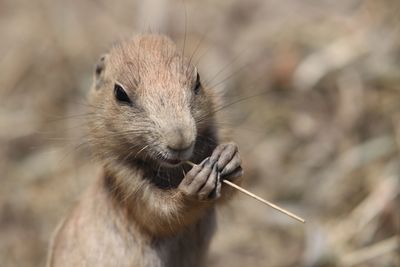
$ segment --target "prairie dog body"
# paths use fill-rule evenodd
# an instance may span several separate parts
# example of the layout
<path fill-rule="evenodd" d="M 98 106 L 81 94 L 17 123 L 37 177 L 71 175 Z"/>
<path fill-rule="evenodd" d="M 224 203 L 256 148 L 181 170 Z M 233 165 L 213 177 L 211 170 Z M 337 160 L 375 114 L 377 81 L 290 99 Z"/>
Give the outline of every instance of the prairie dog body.
<path fill-rule="evenodd" d="M 184 58 L 170 39 L 160 35 L 141 35 L 116 45 L 97 65 L 94 82 L 90 93 L 91 115 L 88 123 L 90 131 L 90 142 L 95 158 L 103 164 L 103 173 L 96 182 L 83 196 L 78 204 L 60 226 L 52 243 L 48 266 L 106 266 L 159 267 L 202 266 L 210 239 L 215 229 L 215 204 L 228 197 L 231 192 L 221 184 L 221 179 L 235 180 L 243 175 L 237 146 L 233 143 L 220 144 L 220 137 L 214 115 L 217 105 L 217 97 L 212 90 L 203 87 L 198 72 L 188 59 Z M 199 164 L 192 168 L 182 163 L 188 160 Z"/>

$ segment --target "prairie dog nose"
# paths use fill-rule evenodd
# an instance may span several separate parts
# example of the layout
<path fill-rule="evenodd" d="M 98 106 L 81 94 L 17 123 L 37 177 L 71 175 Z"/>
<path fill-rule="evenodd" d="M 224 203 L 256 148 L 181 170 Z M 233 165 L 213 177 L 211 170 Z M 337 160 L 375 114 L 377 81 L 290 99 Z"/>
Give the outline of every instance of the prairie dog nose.
<path fill-rule="evenodd" d="M 179 153 L 184 152 L 189 150 L 193 147 L 194 143 L 195 136 L 193 131 L 189 129 L 185 129 L 184 127 L 180 126 L 176 126 L 171 128 L 166 137 L 166 143 L 168 148 L 173 151 Z"/>

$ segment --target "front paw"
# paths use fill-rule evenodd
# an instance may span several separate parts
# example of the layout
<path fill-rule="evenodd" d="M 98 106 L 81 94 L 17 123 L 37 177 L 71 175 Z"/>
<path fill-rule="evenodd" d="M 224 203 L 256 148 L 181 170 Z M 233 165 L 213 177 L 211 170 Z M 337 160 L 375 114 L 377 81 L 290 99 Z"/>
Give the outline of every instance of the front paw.
<path fill-rule="evenodd" d="M 217 162 L 218 170 L 220 172 L 221 178 L 233 181 L 242 176 L 243 176 L 243 171 L 241 167 L 241 160 L 237 144 L 232 142 L 228 143 L 217 146 L 217 148 L 213 152 L 212 156 L 210 158 L 210 162 Z"/>
<path fill-rule="evenodd" d="M 210 158 L 206 158 L 201 164 L 195 166 L 187 173 L 182 181 L 177 188 L 187 196 L 193 199 L 202 200 L 200 201 L 215 199 L 219 197 L 221 190 L 220 175 L 218 171 L 216 161 L 211 161 Z"/>

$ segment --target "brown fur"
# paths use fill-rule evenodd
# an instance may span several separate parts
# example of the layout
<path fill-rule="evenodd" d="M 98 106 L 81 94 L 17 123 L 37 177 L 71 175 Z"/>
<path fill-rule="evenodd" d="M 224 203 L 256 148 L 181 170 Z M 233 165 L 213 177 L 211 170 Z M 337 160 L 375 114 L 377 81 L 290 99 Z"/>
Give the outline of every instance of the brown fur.
<path fill-rule="evenodd" d="M 90 141 L 94 154 L 104 167 L 104 171 L 97 181 L 83 196 L 78 204 L 59 228 L 52 243 L 48 266 L 155 266 L 160 267 L 201 266 L 211 237 L 215 227 L 214 200 L 200 201 L 189 197 L 177 187 L 191 167 L 181 165 L 172 167 L 159 163 L 171 156 L 165 146 L 170 143 L 185 142 L 195 139 L 194 150 L 190 160 L 198 163 L 211 154 L 219 142 L 218 130 L 215 123 L 214 111 L 218 97 L 210 89 L 202 88 L 200 93 L 195 96 L 192 89 L 196 81 L 197 70 L 176 48 L 174 43 L 166 37 L 157 35 L 143 35 L 124 42 L 114 47 L 99 63 L 90 96 L 92 114 L 89 121 Z M 132 106 L 121 105 L 115 101 L 113 88 L 115 83 L 122 84 L 133 103 Z M 229 188 L 223 188 L 222 196 L 227 197 Z"/>

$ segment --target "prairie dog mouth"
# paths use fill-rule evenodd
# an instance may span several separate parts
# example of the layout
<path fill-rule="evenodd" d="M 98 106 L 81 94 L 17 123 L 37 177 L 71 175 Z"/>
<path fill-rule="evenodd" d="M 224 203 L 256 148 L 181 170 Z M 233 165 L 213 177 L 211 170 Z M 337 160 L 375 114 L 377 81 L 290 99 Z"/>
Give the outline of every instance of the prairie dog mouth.
<path fill-rule="evenodd" d="M 175 166 L 179 165 L 185 161 L 190 159 L 192 157 L 194 149 L 194 141 L 191 145 L 183 149 L 173 149 L 169 147 L 166 148 L 161 158 L 160 159 L 161 163 L 163 163 L 170 166 Z"/>
<path fill-rule="evenodd" d="M 192 157 L 193 153 L 193 145 L 192 147 L 184 151 L 183 150 L 178 152 L 176 151 L 169 151 L 164 154 L 159 160 L 161 164 L 171 167 L 175 167 L 181 164 Z"/>

